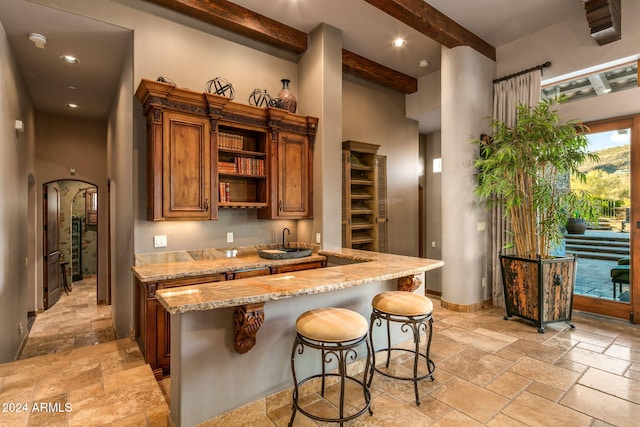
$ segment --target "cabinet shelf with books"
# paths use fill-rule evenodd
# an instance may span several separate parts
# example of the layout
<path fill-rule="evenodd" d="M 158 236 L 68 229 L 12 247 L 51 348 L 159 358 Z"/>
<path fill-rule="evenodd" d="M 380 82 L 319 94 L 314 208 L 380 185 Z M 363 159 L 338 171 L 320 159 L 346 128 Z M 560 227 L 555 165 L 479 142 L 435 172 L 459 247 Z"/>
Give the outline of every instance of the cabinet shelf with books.
<path fill-rule="evenodd" d="M 267 136 L 265 132 L 224 126 L 220 126 L 218 132 L 218 208 L 263 208 L 267 206 L 266 141 Z"/>

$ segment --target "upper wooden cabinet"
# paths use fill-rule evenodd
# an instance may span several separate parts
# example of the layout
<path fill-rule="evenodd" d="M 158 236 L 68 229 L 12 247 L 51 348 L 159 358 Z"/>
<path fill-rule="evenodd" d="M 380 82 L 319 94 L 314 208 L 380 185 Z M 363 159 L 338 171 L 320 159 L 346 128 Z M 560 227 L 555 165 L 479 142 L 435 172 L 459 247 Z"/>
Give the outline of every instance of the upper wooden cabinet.
<path fill-rule="evenodd" d="M 259 218 L 307 218 L 311 217 L 312 177 L 312 147 L 317 130 L 318 118 L 299 116 L 278 108 L 262 108 L 233 102 L 227 97 L 178 88 L 168 83 L 142 79 L 135 95 L 143 106 L 147 122 L 147 219 L 152 220 L 202 220 L 217 219 L 219 208 L 259 208 Z"/>
<path fill-rule="evenodd" d="M 157 194 L 162 196 L 162 216 L 166 219 L 209 219 L 211 215 L 211 132 L 209 118 L 172 111 L 163 111 L 162 116 L 163 137 L 162 142 L 162 192 Z"/>
<path fill-rule="evenodd" d="M 309 218 L 313 217 L 312 200 L 313 194 L 312 190 L 313 186 L 313 152 L 310 135 L 272 127 L 271 143 L 269 145 L 269 164 L 271 189 L 268 207 L 259 211 L 259 218 L 286 219 Z M 301 122 L 299 126 L 316 129 L 318 121 L 316 118 L 306 117 L 306 123 Z M 274 122 L 276 126 L 282 123 Z"/>

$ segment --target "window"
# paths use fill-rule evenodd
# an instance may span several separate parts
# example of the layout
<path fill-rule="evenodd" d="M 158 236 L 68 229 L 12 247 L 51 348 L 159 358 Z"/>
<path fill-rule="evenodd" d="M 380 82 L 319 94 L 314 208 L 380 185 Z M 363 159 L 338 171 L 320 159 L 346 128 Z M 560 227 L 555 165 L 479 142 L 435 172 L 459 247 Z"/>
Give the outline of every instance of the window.
<path fill-rule="evenodd" d="M 595 96 L 600 96 L 615 92 L 638 87 L 638 61 L 633 61 L 570 78 L 548 84 L 543 83 L 542 90 L 542 98 L 549 99 L 562 95 L 566 96 L 566 102 L 570 102 Z"/>
<path fill-rule="evenodd" d="M 85 205 L 86 225 L 97 225 L 98 207 L 98 194 L 96 188 L 91 188 L 86 191 L 85 196 Z"/>

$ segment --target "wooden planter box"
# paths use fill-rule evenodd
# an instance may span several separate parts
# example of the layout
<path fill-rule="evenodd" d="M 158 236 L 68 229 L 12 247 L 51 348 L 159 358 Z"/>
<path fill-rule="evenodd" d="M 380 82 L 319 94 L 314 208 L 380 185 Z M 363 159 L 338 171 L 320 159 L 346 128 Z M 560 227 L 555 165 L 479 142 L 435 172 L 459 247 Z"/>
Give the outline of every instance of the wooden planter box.
<path fill-rule="evenodd" d="M 532 259 L 500 254 L 506 311 L 505 320 L 515 316 L 534 322 L 538 327 L 538 332 L 544 333 L 545 325 L 550 323 L 565 321 L 573 328 L 571 320 L 573 297 L 573 291 L 576 277 L 577 261 L 576 257 L 564 257 L 548 259 Z"/>

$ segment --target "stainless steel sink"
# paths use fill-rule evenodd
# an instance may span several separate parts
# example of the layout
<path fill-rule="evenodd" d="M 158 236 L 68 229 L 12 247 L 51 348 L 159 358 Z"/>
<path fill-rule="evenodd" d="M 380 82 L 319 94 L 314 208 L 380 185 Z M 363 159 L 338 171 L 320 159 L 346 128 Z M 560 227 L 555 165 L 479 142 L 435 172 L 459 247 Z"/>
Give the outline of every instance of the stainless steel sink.
<path fill-rule="evenodd" d="M 294 248 L 281 247 L 274 249 L 268 249 L 258 250 L 258 255 L 263 258 L 270 259 L 283 259 L 300 258 L 310 256 L 312 252 L 312 249 L 300 248 L 296 247 Z"/>

